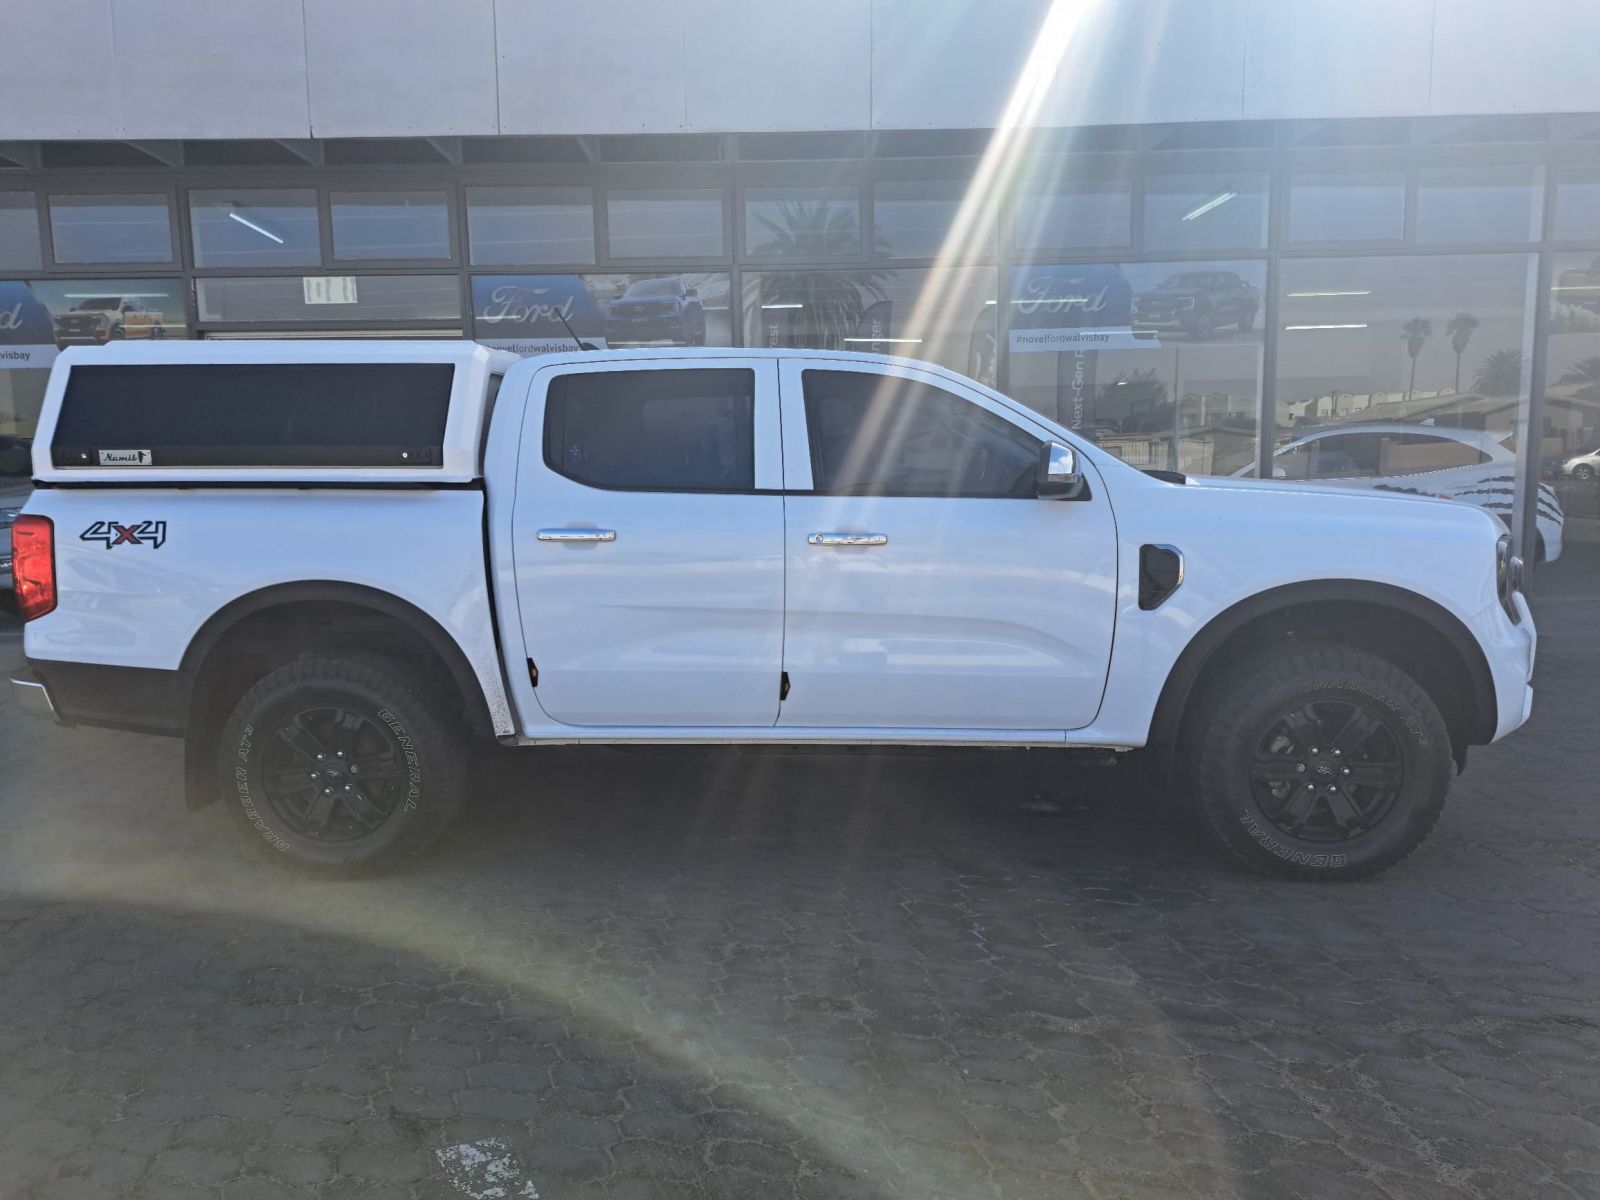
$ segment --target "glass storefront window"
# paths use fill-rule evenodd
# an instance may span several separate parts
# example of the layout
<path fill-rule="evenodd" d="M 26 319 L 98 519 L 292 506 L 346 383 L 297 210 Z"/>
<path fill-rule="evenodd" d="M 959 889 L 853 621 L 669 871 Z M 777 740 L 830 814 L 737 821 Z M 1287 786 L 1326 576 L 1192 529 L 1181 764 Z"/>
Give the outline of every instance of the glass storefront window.
<path fill-rule="evenodd" d="M 1538 168 L 1532 166 L 1485 166 L 1425 168 L 1419 174 L 1417 203 L 1416 234 L 1419 245 L 1525 242 L 1538 240 L 1542 205 Z"/>
<path fill-rule="evenodd" d="M 939 363 L 993 386 L 996 380 L 996 303 L 994 270 L 949 268 L 889 270 L 840 268 L 836 269 L 747 272 L 744 276 L 744 332 L 747 345 L 773 348 L 804 347 L 892 354 Z"/>
<path fill-rule="evenodd" d="M 526 356 L 575 349 L 574 336 L 595 347 L 731 345 L 733 339 L 729 273 L 640 274 L 479 275 L 472 280 L 475 337 L 486 344 Z"/>
<path fill-rule="evenodd" d="M 1525 410 L 1533 255 L 1478 255 L 1297 259 L 1283 262 L 1273 474 L 1277 478 L 1328 480 L 1345 485 L 1449 496 L 1471 502 L 1510 522 L 1518 458 L 1517 425 Z"/>
<path fill-rule="evenodd" d="M 993 214 L 986 211 L 973 213 L 963 219 L 959 243 L 945 246 L 969 193 L 969 181 L 956 179 L 930 180 L 882 180 L 873 187 L 873 214 L 874 252 L 879 256 L 905 258 L 934 258 L 945 252 L 952 257 L 993 255 L 995 242 Z"/>
<path fill-rule="evenodd" d="M 39 269 L 42 264 L 38 213 L 34 194 L 29 192 L 0 192 L 0 268 Z"/>
<path fill-rule="evenodd" d="M 195 280 L 200 320 L 209 323 L 237 323 L 270 322 L 302 324 L 312 328 L 331 323 L 440 321 L 461 319 L 460 281 L 456 275 L 358 275 L 354 276 L 301 276 L 203 278 Z"/>
<path fill-rule="evenodd" d="M 330 196 L 334 258 L 349 261 L 385 261 L 442 260 L 451 258 L 448 198 L 443 191 L 376 191 L 368 192 L 335 192 Z"/>
<path fill-rule="evenodd" d="M 259 189 L 255 190 L 195 190 L 188 195 L 196 267 L 315 266 L 322 262 L 316 191 L 309 189 Z"/>
<path fill-rule="evenodd" d="M 1540 448 L 1542 471 L 1566 516 L 1600 521 L 1600 253 L 1589 251 L 1554 255 L 1546 356 L 1545 420 Z"/>
<path fill-rule="evenodd" d="M 724 193 L 719 189 L 613 189 L 606 192 L 608 250 L 613 260 L 720 257 L 725 251 L 725 224 Z"/>
<path fill-rule="evenodd" d="M 1132 465 L 1202 474 L 1229 474 L 1254 461 L 1261 383 L 1262 335 L 1259 323 L 1266 273 L 1264 261 L 1213 262 L 1018 266 L 1012 272 L 1009 294 L 1009 392 L 1019 400 L 1091 438 Z"/>
<path fill-rule="evenodd" d="M 765 187 L 746 189 L 744 196 L 746 254 L 759 257 L 807 259 L 859 256 L 862 252 L 860 192 L 855 187 Z"/>
<path fill-rule="evenodd" d="M 49 198 L 50 223 L 55 262 L 62 264 L 166 263 L 174 258 L 168 198 L 159 194 L 127 194 L 123 195 L 54 195 Z"/>
<path fill-rule="evenodd" d="M 1406 175 L 1400 171 L 1364 173 L 1297 173 L 1290 181 L 1288 240 L 1296 244 L 1400 242 L 1404 236 L 1406 196 Z"/>
<path fill-rule="evenodd" d="M 1020 252 L 1121 248 L 1131 246 L 1132 216 L 1132 185 L 1129 179 L 1104 179 L 1059 180 L 1046 187 L 1024 190 L 1016 201 L 1013 228 L 1013 246 Z"/>
<path fill-rule="evenodd" d="M 1263 172 L 1238 172 L 1230 174 L 1151 174 L 1146 181 L 1144 208 L 1144 243 L 1146 250 L 1183 250 L 1260 249 L 1267 244 L 1268 177 Z"/>
<path fill-rule="evenodd" d="M 1553 236 L 1560 241 L 1600 241 L 1600 168 L 1561 168 L 1556 199 Z"/>
<path fill-rule="evenodd" d="M 582 187 L 471 187 L 466 190 L 471 264 L 477 266 L 526 265 L 545 263 L 594 263 L 596 255 L 592 188 Z"/>

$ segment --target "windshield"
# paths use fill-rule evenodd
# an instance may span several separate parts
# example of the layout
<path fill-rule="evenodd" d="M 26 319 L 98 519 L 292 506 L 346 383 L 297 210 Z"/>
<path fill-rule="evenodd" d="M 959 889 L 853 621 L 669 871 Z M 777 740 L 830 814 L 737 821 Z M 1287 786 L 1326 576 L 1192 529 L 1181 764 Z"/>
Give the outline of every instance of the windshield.
<path fill-rule="evenodd" d="M 1211 276 L 1199 273 L 1184 273 L 1169 277 L 1161 283 L 1159 290 L 1177 291 L 1182 290 L 1198 290 L 1209 286 Z"/>
<path fill-rule="evenodd" d="M 94 297 L 81 301 L 73 307 L 77 310 L 84 311 L 116 310 L 122 301 L 120 297 Z"/>
<path fill-rule="evenodd" d="M 629 298 L 642 297 L 675 296 L 680 290 L 680 280 L 676 277 L 662 278 L 636 281 L 629 286 L 625 294 Z"/>

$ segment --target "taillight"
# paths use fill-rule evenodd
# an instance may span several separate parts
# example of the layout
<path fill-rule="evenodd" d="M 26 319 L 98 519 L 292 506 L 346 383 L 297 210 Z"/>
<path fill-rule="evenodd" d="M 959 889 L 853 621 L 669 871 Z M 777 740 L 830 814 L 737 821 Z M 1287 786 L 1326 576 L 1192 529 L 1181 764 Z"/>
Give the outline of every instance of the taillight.
<path fill-rule="evenodd" d="M 25 621 L 40 617 L 52 611 L 57 603 L 54 551 L 53 524 L 49 517 L 24 513 L 17 516 L 12 528 L 14 588 L 19 612 Z"/>

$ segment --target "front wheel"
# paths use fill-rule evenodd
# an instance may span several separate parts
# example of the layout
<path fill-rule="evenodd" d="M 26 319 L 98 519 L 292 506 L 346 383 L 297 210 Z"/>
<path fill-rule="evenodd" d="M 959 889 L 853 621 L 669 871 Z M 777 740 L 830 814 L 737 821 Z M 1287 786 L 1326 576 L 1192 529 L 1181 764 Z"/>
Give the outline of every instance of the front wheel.
<path fill-rule="evenodd" d="M 464 768 L 460 731 L 428 698 L 429 688 L 402 665 L 382 657 L 357 654 L 307 654 L 273 671 L 242 696 L 223 730 L 219 758 L 220 782 L 236 821 L 258 847 L 276 861 L 320 874 L 359 874 L 392 866 L 418 853 L 446 827 L 460 806 Z"/>
<path fill-rule="evenodd" d="M 1192 729 L 1195 792 L 1205 825 L 1216 845 L 1233 860 L 1261 874 L 1298 879 L 1344 880 L 1374 875 L 1404 858 L 1419 845 L 1439 819 L 1454 767 L 1448 735 L 1436 705 L 1415 681 L 1388 660 L 1347 646 L 1312 643 L 1281 647 L 1247 659 L 1207 691 Z"/>
<path fill-rule="evenodd" d="M 1573 475 L 1574 479 L 1586 482 L 1591 481 L 1595 478 L 1596 474 L 1595 468 L 1588 464 L 1580 464 L 1573 469 Z"/>

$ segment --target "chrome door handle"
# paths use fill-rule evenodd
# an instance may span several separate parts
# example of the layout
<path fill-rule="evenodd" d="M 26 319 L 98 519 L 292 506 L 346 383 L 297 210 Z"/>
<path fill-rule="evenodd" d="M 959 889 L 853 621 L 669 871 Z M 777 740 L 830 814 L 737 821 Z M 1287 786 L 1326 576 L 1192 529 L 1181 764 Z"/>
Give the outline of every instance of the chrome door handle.
<path fill-rule="evenodd" d="M 544 528 L 537 531 L 537 540 L 546 542 L 589 543 L 605 543 L 614 542 L 617 536 L 615 530 L 584 528 Z"/>
<path fill-rule="evenodd" d="M 889 539 L 886 534 L 874 533 L 821 532 L 812 532 L 807 539 L 809 544 L 819 546 L 844 547 L 868 547 L 885 545 Z"/>

